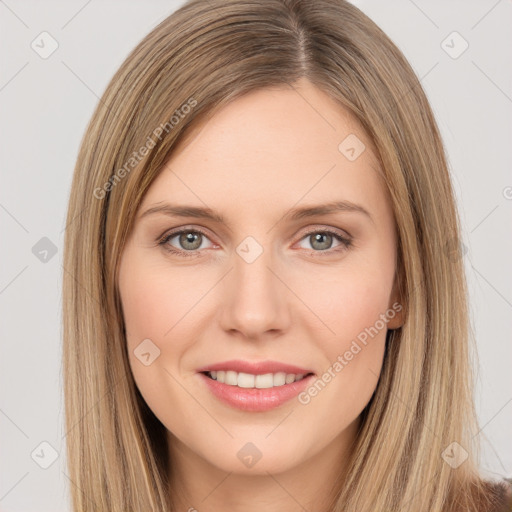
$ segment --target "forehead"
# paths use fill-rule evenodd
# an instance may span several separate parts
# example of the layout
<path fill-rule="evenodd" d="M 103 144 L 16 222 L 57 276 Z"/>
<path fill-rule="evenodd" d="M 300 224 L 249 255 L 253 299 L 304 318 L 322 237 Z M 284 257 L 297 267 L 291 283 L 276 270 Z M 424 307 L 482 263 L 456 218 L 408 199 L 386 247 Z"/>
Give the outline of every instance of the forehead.
<path fill-rule="evenodd" d="M 301 82 L 297 85 L 278 87 L 251 92 L 231 102 L 206 122 L 201 122 L 173 152 L 161 173 L 153 183 L 145 197 L 144 206 L 165 200 L 182 201 L 212 208 L 259 208 L 263 205 L 292 206 L 303 199 L 305 203 L 344 199 L 349 201 L 371 203 L 383 198 L 385 191 L 379 175 L 381 171 L 373 143 L 356 118 L 322 91 L 307 82 Z"/>

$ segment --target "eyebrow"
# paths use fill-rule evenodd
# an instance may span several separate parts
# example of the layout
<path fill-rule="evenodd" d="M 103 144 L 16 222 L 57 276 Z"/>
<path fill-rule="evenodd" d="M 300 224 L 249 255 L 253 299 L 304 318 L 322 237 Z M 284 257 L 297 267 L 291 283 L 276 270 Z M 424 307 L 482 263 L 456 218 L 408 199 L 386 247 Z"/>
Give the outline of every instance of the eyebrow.
<path fill-rule="evenodd" d="M 363 206 L 347 201 L 335 201 L 324 204 L 311 205 L 300 207 L 290 209 L 281 219 L 292 221 L 301 220 L 301 219 L 341 212 L 360 213 L 366 216 L 373 222 L 372 216 Z M 207 207 L 200 207 L 185 205 L 174 205 L 167 203 L 166 203 L 149 208 L 140 215 L 139 220 L 150 215 L 159 214 L 175 217 L 193 218 L 210 220 L 228 226 L 227 222 L 221 214 Z"/>

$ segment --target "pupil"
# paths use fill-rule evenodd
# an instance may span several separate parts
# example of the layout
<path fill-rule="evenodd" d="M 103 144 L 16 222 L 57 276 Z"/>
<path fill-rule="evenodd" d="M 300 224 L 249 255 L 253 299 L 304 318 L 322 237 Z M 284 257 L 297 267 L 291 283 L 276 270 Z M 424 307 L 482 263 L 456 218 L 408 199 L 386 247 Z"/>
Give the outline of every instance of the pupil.
<path fill-rule="evenodd" d="M 312 246 L 315 247 L 315 242 L 320 242 L 320 247 L 317 246 L 316 248 L 323 250 L 327 249 L 332 245 L 328 242 L 332 242 L 332 236 L 325 233 L 319 233 L 315 235 L 313 235 L 313 239 Z M 326 238 L 327 239 L 327 243 L 324 241 L 322 244 L 322 238 Z"/>
<path fill-rule="evenodd" d="M 192 233 L 190 232 L 180 236 L 180 243 L 181 243 L 183 247 L 191 250 L 195 250 L 196 249 L 201 245 L 199 240 L 199 245 L 197 242 L 199 239 L 200 235 L 201 234 L 196 233 Z M 186 244 L 192 244 L 192 247 L 188 245 Z M 195 241 L 195 246 L 194 244 Z"/>

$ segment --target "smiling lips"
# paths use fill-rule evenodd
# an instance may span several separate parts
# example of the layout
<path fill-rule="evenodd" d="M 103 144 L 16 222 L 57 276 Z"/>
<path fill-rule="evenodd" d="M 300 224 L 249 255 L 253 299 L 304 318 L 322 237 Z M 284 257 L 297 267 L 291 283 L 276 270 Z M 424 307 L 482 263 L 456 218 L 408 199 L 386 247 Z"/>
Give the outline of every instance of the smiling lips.
<path fill-rule="evenodd" d="M 314 375 L 312 371 L 295 366 L 272 361 L 256 363 L 238 360 L 234 360 L 207 366 L 197 370 L 209 389 L 217 398 L 238 409 L 255 412 L 262 412 L 279 406 L 299 394 L 310 382 Z"/>
<path fill-rule="evenodd" d="M 256 375 L 242 372 L 228 371 L 212 371 L 207 373 L 210 377 L 218 382 L 242 388 L 254 388 L 263 389 L 281 386 L 286 384 L 290 384 L 300 380 L 304 377 L 304 374 L 288 374 L 283 372 L 271 373 Z"/>

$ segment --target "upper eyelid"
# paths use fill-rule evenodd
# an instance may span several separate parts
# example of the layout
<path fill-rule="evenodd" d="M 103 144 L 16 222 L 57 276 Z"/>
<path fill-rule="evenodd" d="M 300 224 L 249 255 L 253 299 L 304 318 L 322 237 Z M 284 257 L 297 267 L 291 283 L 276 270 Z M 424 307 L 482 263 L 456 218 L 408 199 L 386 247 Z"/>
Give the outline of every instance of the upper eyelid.
<path fill-rule="evenodd" d="M 206 228 L 189 227 L 185 226 L 186 227 L 181 227 L 172 229 L 165 232 L 157 240 L 164 240 L 186 232 L 197 232 L 204 235 L 210 239 L 211 238 L 206 229 Z"/>

